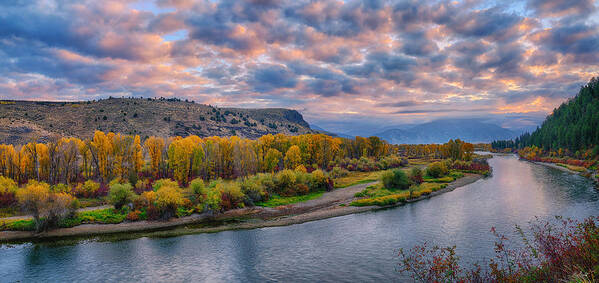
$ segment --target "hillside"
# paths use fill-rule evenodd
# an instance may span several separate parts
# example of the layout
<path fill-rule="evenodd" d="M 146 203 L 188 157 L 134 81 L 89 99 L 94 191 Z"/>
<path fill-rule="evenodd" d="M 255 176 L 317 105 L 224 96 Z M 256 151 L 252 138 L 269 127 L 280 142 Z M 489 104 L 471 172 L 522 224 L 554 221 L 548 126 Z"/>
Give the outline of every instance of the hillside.
<path fill-rule="evenodd" d="M 212 136 L 226 136 L 235 135 L 248 138 L 256 138 L 268 133 L 301 134 L 314 132 L 298 111 L 278 108 L 264 109 L 219 108 L 210 106 L 172 99 L 111 98 L 103 100 L 84 102 L 50 102 L 28 101 L 0 101 L 0 143 L 20 144 L 32 141 L 47 141 L 54 135 L 90 138 L 95 130 L 108 131 L 139 135 L 143 138 L 147 136 L 180 136 L 197 135 L 201 137 Z"/>
<path fill-rule="evenodd" d="M 408 129 L 393 129 L 387 130 L 376 135 L 391 143 L 398 144 L 417 144 L 444 143 L 451 139 L 460 139 L 469 142 L 477 143 L 478 142 L 489 142 L 498 139 L 510 139 L 517 135 L 509 130 L 494 124 L 483 122 L 476 119 L 447 119 L 445 120 L 438 120 L 418 125 Z"/>
<path fill-rule="evenodd" d="M 594 148 L 599 153 L 599 78 L 592 78 L 588 84 L 582 87 L 577 95 L 561 105 L 548 116 L 541 126 L 531 133 L 522 135 L 514 140 L 493 142 L 493 147 L 497 149 L 504 148 L 522 148 L 528 146 L 535 146 L 549 150 L 567 149 L 572 152 Z"/>

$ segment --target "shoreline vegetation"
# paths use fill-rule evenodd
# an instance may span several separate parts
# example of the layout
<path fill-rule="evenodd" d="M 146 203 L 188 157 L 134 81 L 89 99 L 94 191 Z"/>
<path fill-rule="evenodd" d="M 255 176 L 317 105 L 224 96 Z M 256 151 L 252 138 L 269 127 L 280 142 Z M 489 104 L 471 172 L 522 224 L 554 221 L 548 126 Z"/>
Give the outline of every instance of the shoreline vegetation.
<path fill-rule="evenodd" d="M 516 153 L 520 158 L 562 170 L 566 169 L 591 179 L 596 183 L 598 182 L 599 164 L 599 133 L 597 125 L 597 115 L 599 107 L 599 78 L 593 77 L 587 84 L 581 87 L 577 95 L 563 103 L 551 113 L 539 127 L 531 133 L 525 133 L 512 140 L 500 140 L 491 142 L 491 150 L 495 152 Z"/>
<path fill-rule="evenodd" d="M 125 135 L 96 131 L 91 139 L 62 138 L 44 143 L 30 143 L 22 146 L 0 145 L 0 214 L 0 241 L 30 238 L 42 238 L 161 229 L 222 221 L 246 223 L 280 219 L 271 223 L 298 222 L 290 219 L 316 219 L 369 210 L 374 206 L 385 207 L 417 200 L 424 196 L 435 195 L 463 177 L 473 178 L 472 174 L 489 175 L 491 169 L 486 161 L 488 157 L 474 154 L 474 144 L 451 139 L 447 144 L 417 145 L 391 145 L 376 137 L 347 139 L 318 134 L 291 136 L 281 135 L 265 135 L 256 140 L 244 139 L 235 136 L 201 138 L 196 136 L 164 138 Z"/>
<path fill-rule="evenodd" d="M 350 206 L 349 204 L 357 198 L 353 195 L 371 185 L 376 185 L 378 181 L 350 186 L 326 193 L 320 198 L 285 206 L 280 206 L 275 208 L 265 207 L 259 207 L 241 208 L 227 211 L 221 214 L 215 215 L 209 213 L 195 214 L 179 218 L 174 218 L 164 221 L 147 221 L 129 222 L 114 224 L 86 224 L 68 228 L 61 228 L 39 233 L 31 231 L 0 231 L 0 243 L 13 243 L 59 239 L 90 237 L 112 234 L 118 239 L 127 238 L 129 233 L 138 233 L 134 237 L 166 237 L 202 233 L 210 233 L 231 230 L 254 229 L 258 228 L 284 226 L 358 213 L 386 209 L 430 198 L 476 182 L 485 176 L 478 174 L 466 173 L 464 176 L 448 184 L 443 188 L 428 194 L 419 196 L 405 201 L 383 206 L 372 205 L 368 206 Z"/>

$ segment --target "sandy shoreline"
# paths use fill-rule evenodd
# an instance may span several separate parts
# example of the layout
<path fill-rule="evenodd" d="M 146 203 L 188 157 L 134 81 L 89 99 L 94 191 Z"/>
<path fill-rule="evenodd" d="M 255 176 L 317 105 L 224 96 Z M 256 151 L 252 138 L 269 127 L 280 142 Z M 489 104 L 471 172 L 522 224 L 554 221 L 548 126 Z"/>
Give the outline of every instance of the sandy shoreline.
<path fill-rule="evenodd" d="M 382 209 L 402 205 L 404 203 L 383 207 L 376 206 L 356 207 L 348 206 L 354 199 L 354 194 L 361 191 L 368 186 L 377 183 L 372 181 L 371 183 L 355 185 L 325 193 L 322 197 L 304 202 L 275 208 L 255 207 L 231 210 L 221 214 L 213 215 L 206 213 L 193 215 L 181 218 L 177 218 L 166 221 L 142 221 L 113 224 L 86 224 L 68 228 L 62 228 L 40 233 L 36 233 L 28 231 L 0 231 L 0 243 L 48 240 L 78 237 L 90 237 L 111 234 L 121 234 L 142 233 L 137 237 L 146 236 L 153 236 L 157 237 L 216 232 L 228 230 L 250 229 L 266 227 L 284 226 L 351 214 Z M 472 183 L 482 178 L 482 175 L 474 174 L 465 174 L 465 176 L 451 183 L 444 189 L 407 201 L 413 202 L 432 197 Z M 216 227 L 192 227 L 208 223 L 218 223 Z"/>

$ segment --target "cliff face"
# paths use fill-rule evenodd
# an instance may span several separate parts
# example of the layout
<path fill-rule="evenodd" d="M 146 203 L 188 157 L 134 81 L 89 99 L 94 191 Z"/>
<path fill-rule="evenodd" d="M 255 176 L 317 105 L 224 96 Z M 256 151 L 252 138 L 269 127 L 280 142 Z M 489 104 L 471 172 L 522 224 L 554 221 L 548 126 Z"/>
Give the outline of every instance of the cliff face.
<path fill-rule="evenodd" d="M 212 136 L 228 136 L 235 135 L 248 138 L 256 138 L 269 133 L 274 134 L 281 133 L 289 135 L 303 134 L 317 132 L 311 129 L 300 113 L 294 110 L 277 108 L 267 109 L 219 108 L 212 106 L 177 100 L 165 100 L 122 98 L 113 98 L 99 101 L 79 102 L 43 102 L 21 101 L 0 101 L 0 143 L 20 144 L 32 141 L 45 141 L 56 135 L 83 138 L 90 138 L 95 130 L 108 131 L 139 135 L 143 138 L 147 136 L 180 136 L 197 135 L 201 137 Z"/>

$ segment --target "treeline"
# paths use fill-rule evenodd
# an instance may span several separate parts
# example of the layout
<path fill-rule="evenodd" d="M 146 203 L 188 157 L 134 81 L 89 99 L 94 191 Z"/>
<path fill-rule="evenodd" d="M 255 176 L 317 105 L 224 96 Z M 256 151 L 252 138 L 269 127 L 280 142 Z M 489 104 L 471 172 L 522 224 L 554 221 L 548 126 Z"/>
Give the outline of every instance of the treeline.
<path fill-rule="evenodd" d="M 444 144 L 420 144 L 416 145 L 408 144 L 403 144 L 398 146 L 399 153 L 403 156 L 411 158 L 445 159 L 450 158 L 456 160 L 471 160 L 474 152 L 475 145 L 457 139 L 455 140 L 451 140 Z"/>
<path fill-rule="evenodd" d="M 533 146 L 544 149 L 546 151 L 563 152 L 567 155 L 575 155 L 580 158 L 587 150 L 593 157 L 599 155 L 599 78 L 592 78 L 589 83 L 582 87 L 577 95 L 561 105 L 548 116 L 541 126 L 531 133 L 526 133 L 513 140 L 501 141 L 496 141 L 492 143 L 492 147 L 497 150 L 512 149 L 520 149 Z"/>
<path fill-rule="evenodd" d="M 79 183 L 91 179 L 106 183 L 116 178 L 127 179 L 134 185 L 138 178 L 172 178 L 184 185 L 192 179 L 199 177 L 205 180 L 211 180 L 220 178 L 229 179 L 285 169 L 294 169 L 301 164 L 310 171 L 317 169 L 331 170 L 337 164 L 358 164 L 361 157 L 375 161 L 395 153 L 397 149 L 376 137 L 348 139 L 318 134 L 311 134 L 295 136 L 277 135 L 266 135 L 254 140 L 235 137 L 216 137 L 201 138 L 197 136 L 163 138 L 159 137 L 150 137 L 143 141 L 139 136 L 125 135 L 96 131 L 92 139 L 61 138 L 45 143 L 30 143 L 20 146 L 0 145 L 0 175 L 8 177 L 22 184 L 31 179 L 51 184 L 64 183 Z"/>

